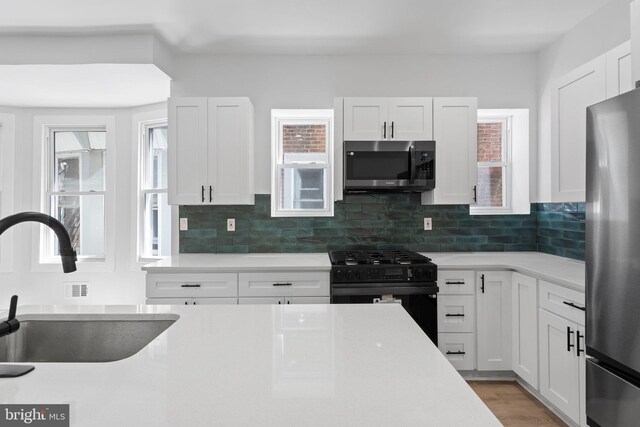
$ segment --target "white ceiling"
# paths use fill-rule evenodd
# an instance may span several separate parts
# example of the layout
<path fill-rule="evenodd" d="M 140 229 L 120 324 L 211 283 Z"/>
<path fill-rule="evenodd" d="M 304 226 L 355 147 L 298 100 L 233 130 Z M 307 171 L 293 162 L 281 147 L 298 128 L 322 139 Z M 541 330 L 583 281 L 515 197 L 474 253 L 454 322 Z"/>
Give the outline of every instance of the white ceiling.
<path fill-rule="evenodd" d="M 169 96 L 170 78 L 153 64 L 86 64 L 82 65 L 0 65 L 0 105 L 7 106 L 40 107 L 132 107 L 166 101 Z"/>
<path fill-rule="evenodd" d="M 373 54 L 448 53 L 500 53 L 531 52 L 540 50 L 610 0 L 134 0 L 20 0 L 3 3 L 3 12 L 0 16 L 0 31 L 6 33 L 60 34 L 94 32 L 154 32 L 175 48 L 188 52 L 284 54 Z"/>

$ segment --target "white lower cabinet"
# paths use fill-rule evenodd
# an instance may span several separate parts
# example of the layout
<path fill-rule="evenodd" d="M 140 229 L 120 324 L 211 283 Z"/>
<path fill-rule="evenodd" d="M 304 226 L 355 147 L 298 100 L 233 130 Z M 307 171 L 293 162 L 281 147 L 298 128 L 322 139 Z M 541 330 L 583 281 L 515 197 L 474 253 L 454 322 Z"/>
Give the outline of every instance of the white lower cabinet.
<path fill-rule="evenodd" d="M 538 310 L 537 295 L 537 279 L 518 273 L 513 273 L 512 288 L 512 355 L 514 372 L 535 389 L 538 389 L 538 325 L 537 314 Z"/>
<path fill-rule="evenodd" d="M 475 300 L 473 295 L 441 295 L 438 299 L 438 332 L 448 333 L 459 332 L 471 333 L 475 331 Z"/>
<path fill-rule="evenodd" d="M 585 426 L 585 402 L 584 398 L 585 378 L 584 327 L 541 308 L 539 314 L 540 344 L 540 393 L 568 417 L 575 422 Z"/>
<path fill-rule="evenodd" d="M 512 370 L 511 319 L 511 305 L 512 273 L 504 271 L 481 271 L 476 273 L 477 331 L 477 369 L 494 371 L 503 370 Z"/>
<path fill-rule="evenodd" d="M 330 295 L 329 284 L 329 272 L 290 272 L 284 271 L 282 272 L 244 273 L 239 273 L 239 282 L 238 291 L 240 297 L 327 297 Z"/>
<path fill-rule="evenodd" d="M 150 305 L 216 305 L 229 304 L 236 305 L 238 300 L 237 298 L 233 297 L 228 297 L 224 298 L 147 298 L 146 303 Z"/>
<path fill-rule="evenodd" d="M 476 368 L 475 333 L 438 333 L 438 346 L 440 350 L 457 370 L 473 370 Z"/>

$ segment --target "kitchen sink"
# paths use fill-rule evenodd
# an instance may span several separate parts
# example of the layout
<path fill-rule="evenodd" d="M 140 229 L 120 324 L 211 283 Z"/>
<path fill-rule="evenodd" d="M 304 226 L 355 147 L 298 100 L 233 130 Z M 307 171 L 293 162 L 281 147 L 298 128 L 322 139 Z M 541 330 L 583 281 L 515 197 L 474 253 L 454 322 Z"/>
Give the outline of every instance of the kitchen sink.
<path fill-rule="evenodd" d="M 107 362 L 120 360 L 134 355 L 150 343 L 180 318 L 177 314 L 129 314 L 123 315 L 111 314 L 89 315 L 49 315 L 44 318 L 40 316 L 29 318 L 29 314 L 20 319 L 20 328 L 13 334 L 0 338 L 0 362 L 61 362 L 76 363 Z"/>

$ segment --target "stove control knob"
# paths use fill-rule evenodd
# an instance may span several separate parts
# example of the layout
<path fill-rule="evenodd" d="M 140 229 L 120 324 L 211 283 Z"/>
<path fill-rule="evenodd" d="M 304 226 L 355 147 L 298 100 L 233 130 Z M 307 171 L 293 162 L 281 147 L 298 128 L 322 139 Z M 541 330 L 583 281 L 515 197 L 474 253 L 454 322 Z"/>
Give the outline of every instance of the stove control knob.
<path fill-rule="evenodd" d="M 425 273 L 423 269 L 414 268 L 413 271 L 413 280 L 417 281 L 422 280 L 424 280 Z"/>
<path fill-rule="evenodd" d="M 365 281 L 366 279 L 366 271 L 364 270 L 358 270 L 356 274 L 356 279 L 357 277 L 358 281 Z"/>
<path fill-rule="evenodd" d="M 334 273 L 334 281 L 339 282 L 344 279 L 344 272 L 341 270 L 336 270 Z"/>
<path fill-rule="evenodd" d="M 347 270 L 345 275 L 346 279 L 350 281 L 354 279 L 355 275 L 355 272 L 352 270 Z"/>

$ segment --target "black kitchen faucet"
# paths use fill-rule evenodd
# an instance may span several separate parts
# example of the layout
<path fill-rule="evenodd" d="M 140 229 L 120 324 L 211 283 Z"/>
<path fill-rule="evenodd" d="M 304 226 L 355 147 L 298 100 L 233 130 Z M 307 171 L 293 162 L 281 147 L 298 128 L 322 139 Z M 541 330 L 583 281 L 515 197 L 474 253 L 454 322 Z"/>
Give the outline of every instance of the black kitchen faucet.
<path fill-rule="evenodd" d="M 57 237 L 59 242 L 59 249 L 62 260 L 63 272 L 68 273 L 76 271 L 76 264 L 77 258 L 76 253 L 71 244 L 71 240 L 68 232 L 62 223 L 56 219 L 46 214 L 35 212 L 24 212 L 12 215 L 0 220 L 0 235 L 9 228 L 17 224 L 24 222 L 38 222 L 47 226 L 53 230 Z M 0 322 L 0 337 L 15 333 L 21 325 L 16 317 L 16 312 L 18 296 L 14 295 L 11 299 L 10 309 L 8 318 Z M 15 377 L 23 375 L 34 369 L 34 366 L 24 365 L 0 365 L 0 378 L 5 377 Z"/>

